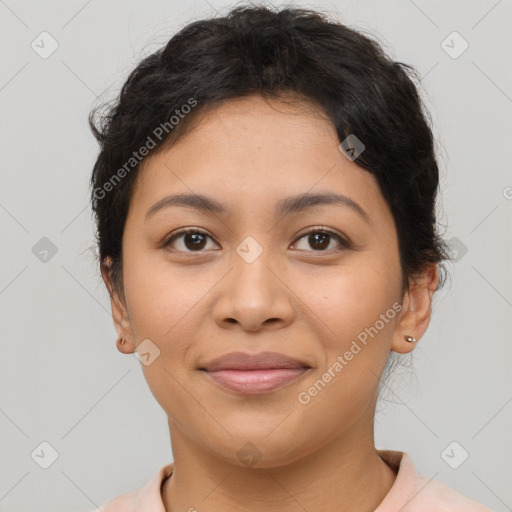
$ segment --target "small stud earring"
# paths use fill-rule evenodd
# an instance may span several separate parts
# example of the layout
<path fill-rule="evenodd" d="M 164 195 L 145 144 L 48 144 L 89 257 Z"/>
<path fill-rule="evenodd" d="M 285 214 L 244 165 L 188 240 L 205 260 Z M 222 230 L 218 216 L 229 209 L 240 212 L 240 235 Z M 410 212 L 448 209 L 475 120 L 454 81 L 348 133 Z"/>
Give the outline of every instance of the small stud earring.
<path fill-rule="evenodd" d="M 117 341 L 122 345 L 126 342 L 126 339 L 124 338 L 122 338 Z"/>
<path fill-rule="evenodd" d="M 415 338 L 408 335 L 405 335 L 404 338 L 407 342 L 413 343 L 417 341 L 416 340 Z"/>

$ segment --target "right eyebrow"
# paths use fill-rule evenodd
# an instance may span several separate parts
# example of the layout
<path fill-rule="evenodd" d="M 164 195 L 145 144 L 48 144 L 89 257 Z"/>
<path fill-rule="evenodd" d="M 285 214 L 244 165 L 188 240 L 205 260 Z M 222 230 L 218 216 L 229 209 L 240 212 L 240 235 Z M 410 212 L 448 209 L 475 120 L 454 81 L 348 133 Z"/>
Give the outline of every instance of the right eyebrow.
<path fill-rule="evenodd" d="M 178 194 L 167 196 L 160 200 L 147 210 L 145 217 L 145 221 L 161 209 L 173 206 L 179 206 L 192 208 L 196 209 L 225 215 L 227 213 L 227 209 L 222 204 L 211 198 L 209 198 L 203 195 L 191 194 Z"/>

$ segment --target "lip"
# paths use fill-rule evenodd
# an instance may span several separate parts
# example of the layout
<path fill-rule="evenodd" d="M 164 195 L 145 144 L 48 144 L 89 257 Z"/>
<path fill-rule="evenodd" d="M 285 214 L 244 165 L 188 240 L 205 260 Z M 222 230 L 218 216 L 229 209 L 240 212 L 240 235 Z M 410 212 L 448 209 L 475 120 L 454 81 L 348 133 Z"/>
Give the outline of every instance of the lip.
<path fill-rule="evenodd" d="M 253 354 L 242 352 L 232 352 L 221 356 L 204 365 L 201 369 L 211 372 L 221 370 L 258 370 L 281 369 L 291 369 L 310 368 L 307 363 L 280 353 L 274 352 L 261 352 Z"/>
<path fill-rule="evenodd" d="M 249 354 L 242 352 L 232 352 L 215 359 L 198 369 L 205 372 L 211 379 L 225 388 L 243 394 L 259 394 L 269 392 L 292 382 L 311 369 L 307 363 L 277 352 L 262 352 L 255 354 Z"/>

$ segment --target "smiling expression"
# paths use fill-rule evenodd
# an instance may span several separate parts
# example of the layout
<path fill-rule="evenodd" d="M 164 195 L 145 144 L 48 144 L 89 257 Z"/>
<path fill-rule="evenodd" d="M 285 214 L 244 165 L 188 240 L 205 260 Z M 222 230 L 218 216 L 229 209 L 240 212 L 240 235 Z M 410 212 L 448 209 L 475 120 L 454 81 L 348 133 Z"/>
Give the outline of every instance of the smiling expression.
<path fill-rule="evenodd" d="M 340 152 L 335 126 L 317 111 L 296 108 L 256 95 L 228 101 L 207 113 L 196 126 L 173 145 L 144 160 L 133 191 L 123 236 L 123 277 L 126 308 L 117 312 L 117 325 L 135 345 L 148 338 L 161 351 L 152 364 L 141 367 L 152 392 L 168 416 L 170 427 L 205 449 L 233 461 L 239 448 L 249 441 L 259 447 L 266 465 L 278 465 L 312 452 L 334 438 L 355 431 L 358 424 L 362 435 L 371 431 L 379 379 L 397 334 L 398 316 L 388 322 L 306 406 L 297 400 L 298 393 L 311 387 L 351 345 L 354 339 L 402 298 L 398 239 L 393 217 L 374 177 Z M 231 352 L 250 354 L 272 351 L 307 364 L 308 369 L 278 385 L 249 394 L 230 389 L 203 370 L 208 362 Z"/>

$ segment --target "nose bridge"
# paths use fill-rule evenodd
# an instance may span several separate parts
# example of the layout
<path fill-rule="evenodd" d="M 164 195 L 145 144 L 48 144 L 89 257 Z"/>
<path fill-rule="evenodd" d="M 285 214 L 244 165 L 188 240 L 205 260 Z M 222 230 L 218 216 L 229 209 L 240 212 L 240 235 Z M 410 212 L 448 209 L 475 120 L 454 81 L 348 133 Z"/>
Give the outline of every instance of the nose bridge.
<path fill-rule="evenodd" d="M 231 262 L 231 269 L 226 285 L 221 288 L 221 296 L 217 302 L 214 311 L 215 320 L 222 325 L 232 324 L 234 320 L 247 330 L 257 330 L 266 321 L 272 319 L 269 323 L 282 325 L 290 322 L 293 316 L 293 307 L 286 287 L 278 277 L 275 268 L 277 263 L 273 257 L 276 253 L 252 236 L 246 236 L 233 251 Z"/>
<path fill-rule="evenodd" d="M 274 296 L 276 286 L 279 287 L 279 284 L 275 282 L 275 277 L 268 266 L 272 267 L 272 260 L 271 255 L 273 252 L 265 241 L 263 236 L 258 237 L 259 240 L 250 235 L 244 238 L 235 249 L 232 257 L 234 286 L 236 289 L 236 293 L 241 293 L 242 296 L 246 295 L 255 298 L 255 294 L 264 296 L 268 302 L 270 296 Z M 243 286 L 248 287 L 247 294 L 244 291 Z"/>

